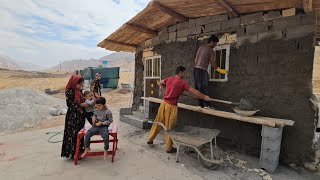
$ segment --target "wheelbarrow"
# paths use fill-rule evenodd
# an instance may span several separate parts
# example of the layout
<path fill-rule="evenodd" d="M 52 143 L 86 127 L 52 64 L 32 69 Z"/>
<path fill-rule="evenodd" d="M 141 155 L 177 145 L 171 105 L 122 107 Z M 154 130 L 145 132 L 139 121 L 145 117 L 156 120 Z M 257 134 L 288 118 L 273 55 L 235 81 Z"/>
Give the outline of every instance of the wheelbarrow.
<path fill-rule="evenodd" d="M 211 170 L 216 169 L 219 165 L 223 163 L 223 158 L 219 154 L 216 141 L 216 138 L 220 132 L 219 130 L 215 129 L 200 128 L 198 127 L 182 125 L 177 124 L 175 127 L 170 130 L 167 130 L 163 123 L 148 121 L 150 123 L 162 126 L 166 134 L 168 134 L 177 148 L 176 158 L 176 162 L 179 162 L 179 154 L 180 146 L 190 147 L 194 149 L 198 154 L 198 159 L 204 168 L 211 169 Z M 214 145 L 212 144 L 214 140 Z M 208 146 L 205 145 L 210 145 Z"/>

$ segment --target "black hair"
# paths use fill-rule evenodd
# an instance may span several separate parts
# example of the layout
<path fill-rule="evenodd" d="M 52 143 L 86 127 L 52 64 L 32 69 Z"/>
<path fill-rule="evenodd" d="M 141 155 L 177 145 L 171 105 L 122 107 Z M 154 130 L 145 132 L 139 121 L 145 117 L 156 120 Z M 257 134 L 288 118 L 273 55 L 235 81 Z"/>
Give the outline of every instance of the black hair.
<path fill-rule="evenodd" d="M 176 74 L 180 74 L 178 73 L 183 72 L 187 69 L 186 68 L 182 66 L 178 66 L 177 68 L 176 66 Z"/>
<path fill-rule="evenodd" d="M 85 91 L 84 94 L 84 96 L 86 96 L 92 92 L 88 91 Z"/>
<path fill-rule="evenodd" d="M 215 42 L 219 42 L 219 38 L 213 35 L 209 37 L 211 38 L 208 39 L 208 43 Z"/>
<path fill-rule="evenodd" d="M 77 84 L 82 84 L 80 83 L 84 82 L 84 78 L 81 77 L 78 81 Z"/>
<path fill-rule="evenodd" d="M 98 104 L 105 105 L 106 103 L 106 99 L 103 97 L 99 97 L 96 101 L 95 103 Z"/>

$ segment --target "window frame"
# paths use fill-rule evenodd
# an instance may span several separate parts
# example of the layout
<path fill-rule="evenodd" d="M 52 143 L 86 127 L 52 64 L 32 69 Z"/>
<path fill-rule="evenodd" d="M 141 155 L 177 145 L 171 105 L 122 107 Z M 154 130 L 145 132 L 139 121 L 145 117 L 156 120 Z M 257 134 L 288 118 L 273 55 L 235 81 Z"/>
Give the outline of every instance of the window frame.
<path fill-rule="evenodd" d="M 229 44 L 225 44 L 223 45 L 218 45 L 213 49 L 214 51 L 219 50 L 226 49 L 226 53 L 225 66 L 225 70 L 229 71 L 229 67 L 230 53 L 230 49 L 231 45 Z M 211 64 L 208 68 L 209 77 L 209 81 L 212 82 L 227 82 L 228 80 L 228 74 L 226 74 L 224 79 L 213 79 L 211 76 L 212 66 Z"/>
<path fill-rule="evenodd" d="M 144 60 L 144 78 L 147 79 L 161 79 L 161 62 L 162 60 L 161 55 L 156 55 L 158 56 L 145 57 Z M 154 59 L 158 59 L 157 58 L 159 59 L 159 76 L 154 76 Z M 148 76 L 147 78 L 146 74 L 147 76 L 146 67 L 146 62 L 147 60 L 151 60 L 152 61 L 151 64 L 152 62 L 151 67 L 151 72 L 152 76 Z"/>

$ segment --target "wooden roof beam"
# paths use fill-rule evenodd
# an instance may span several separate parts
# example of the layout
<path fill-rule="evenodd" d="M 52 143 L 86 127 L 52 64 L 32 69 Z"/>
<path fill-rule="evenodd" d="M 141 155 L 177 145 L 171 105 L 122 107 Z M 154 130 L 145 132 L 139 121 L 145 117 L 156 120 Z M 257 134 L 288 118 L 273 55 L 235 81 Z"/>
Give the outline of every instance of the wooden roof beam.
<path fill-rule="evenodd" d="M 313 11 L 312 2 L 312 0 L 303 0 L 303 8 L 305 13 L 309 13 Z"/>
<path fill-rule="evenodd" d="M 124 46 L 132 48 L 137 48 L 138 46 L 139 45 L 124 43 L 118 42 L 110 40 L 106 40 L 105 38 L 104 42 L 108 44 L 112 44 L 120 46 Z"/>
<path fill-rule="evenodd" d="M 234 18 L 239 16 L 238 14 L 233 7 L 228 4 L 225 0 L 216 0 L 217 3 L 225 9 L 228 13 L 230 17 L 230 18 Z"/>
<path fill-rule="evenodd" d="M 151 6 L 156 8 L 164 13 L 165 13 L 179 20 L 180 21 L 185 22 L 183 21 L 187 21 L 190 19 L 185 16 L 171 9 L 170 8 L 163 5 L 158 2 L 154 1 L 152 1 L 150 2 L 150 6 Z"/>
<path fill-rule="evenodd" d="M 158 32 L 150 29 L 146 28 L 131 24 L 127 23 L 123 26 L 126 28 L 127 28 L 137 31 L 148 34 L 155 36 L 159 35 L 158 34 Z"/>

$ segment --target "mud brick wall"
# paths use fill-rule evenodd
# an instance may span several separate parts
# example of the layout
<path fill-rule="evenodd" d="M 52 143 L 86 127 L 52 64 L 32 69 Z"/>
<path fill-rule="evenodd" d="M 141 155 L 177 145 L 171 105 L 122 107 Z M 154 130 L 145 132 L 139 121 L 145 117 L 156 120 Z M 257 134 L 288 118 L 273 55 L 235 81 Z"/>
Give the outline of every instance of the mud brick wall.
<path fill-rule="evenodd" d="M 292 163 L 301 164 L 309 160 L 313 157 L 312 141 L 314 136 L 314 123 L 318 109 L 312 102 L 313 98 L 312 89 L 312 76 L 314 53 L 315 19 L 314 14 L 301 14 L 283 18 L 280 12 L 274 11 L 267 13 L 256 13 L 229 20 L 227 15 L 210 16 L 190 20 L 186 22 L 168 27 L 159 32 L 159 36 L 154 38 L 147 44 L 142 44 L 142 47 L 154 47 L 154 51 L 162 56 L 162 78 L 174 75 L 176 66 L 182 65 L 187 68 L 186 79 L 190 84 L 194 84 L 193 75 L 194 57 L 199 46 L 206 43 L 206 39 L 202 40 L 198 37 L 214 34 L 219 35 L 228 32 L 237 34 L 237 44 L 231 46 L 228 82 L 210 82 L 210 96 L 215 98 L 238 102 L 241 98 L 245 98 L 253 102 L 261 110 L 257 115 L 277 118 L 292 119 L 296 124 L 292 127 L 284 127 L 280 160 L 287 164 Z M 179 108 L 178 121 L 181 123 L 203 127 L 214 128 L 221 130 L 218 142 L 223 149 L 232 149 L 259 157 L 261 141 L 261 126 L 253 124 L 206 115 L 185 110 Z M 181 97 L 179 102 L 197 105 L 197 100 L 186 97 Z M 219 104 L 214 104 L 217 109 L 233 112 L 230 107 Z"/>

